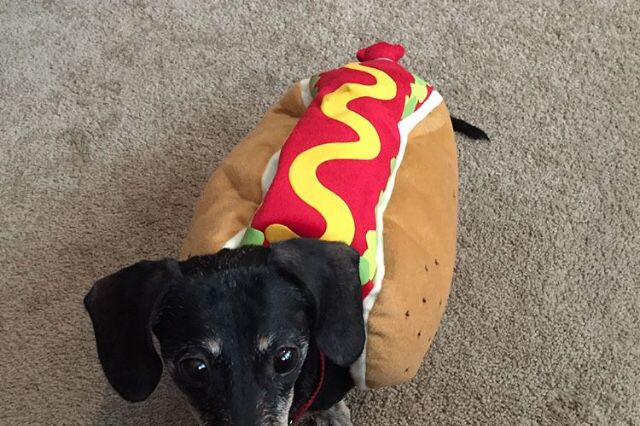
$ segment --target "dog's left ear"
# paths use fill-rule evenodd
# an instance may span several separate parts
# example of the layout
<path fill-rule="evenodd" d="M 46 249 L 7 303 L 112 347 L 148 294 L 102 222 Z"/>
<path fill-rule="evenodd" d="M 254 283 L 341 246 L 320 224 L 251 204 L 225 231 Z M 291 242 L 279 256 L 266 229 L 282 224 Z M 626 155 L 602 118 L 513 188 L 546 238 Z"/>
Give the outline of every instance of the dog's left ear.
<path fill-rule="evenodd" d="M 293 277 L 309 294 L 315 308 L 315 321 L 314 332 L 317 346 L 331 361 L 340 366 L 347 367 L 357 360 L 364 348 L 365 336 L 361 290 L 359 275 L 359 254 L 346 244 L 308 239 L 297 238 L 271 245 L 272 259 L 283 274 Z"/>
<path fill-rule="evenodd" d="M 85 306 L 90 315 L 93 324 L 99 358 L 106 376 L 113 387 L 124 399 L 135 402 L 145 400 L 157 386 L 163 369 L 162 362 L 153 345 L 151 330 L 159 302 L 170 286 L 182 276 L 178 262 L 171 259 L 157 261 L 142 261 L 121 270 L 96 282 L 84 299 Z"/>

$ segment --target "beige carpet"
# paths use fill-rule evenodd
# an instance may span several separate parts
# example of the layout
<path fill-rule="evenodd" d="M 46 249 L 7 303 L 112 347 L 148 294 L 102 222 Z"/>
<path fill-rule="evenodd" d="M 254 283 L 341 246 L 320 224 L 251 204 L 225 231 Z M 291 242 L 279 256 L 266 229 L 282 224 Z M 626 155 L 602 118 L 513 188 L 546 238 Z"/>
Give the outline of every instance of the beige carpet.
<path fill-rule="evenodd" d="M 499 1 L 330 1 L 174 1 L 169 5 L 149 0 L 111 1 L 0 1 L 0 425 L 43 424 L 193 424 L 184 402 L 166 378 L 149 401 L 134 406 L 122 401 L 109 388 L 98 366 L 90 324 L 80 302 L 93 280 L 137 259 L 175 254 L 186 231 L 196 197 L 210 172 L 292 81 L 352 59 L 356 49 L 380 38 L 403 43 L 409 48 L 405 64 L 437 85 L 453 112 L 485 128 L 494 138 L 490 144 L 459 139 L 461 182 L 459 255 L 453 292 L 443 325 L 418 377 L 409 384 L 378 392 L 355 394 L 350 398 L 356 425 L 517 425 L 640 424 L 640 75 L 640 2 L 629 0 L 503 2 Z"/>

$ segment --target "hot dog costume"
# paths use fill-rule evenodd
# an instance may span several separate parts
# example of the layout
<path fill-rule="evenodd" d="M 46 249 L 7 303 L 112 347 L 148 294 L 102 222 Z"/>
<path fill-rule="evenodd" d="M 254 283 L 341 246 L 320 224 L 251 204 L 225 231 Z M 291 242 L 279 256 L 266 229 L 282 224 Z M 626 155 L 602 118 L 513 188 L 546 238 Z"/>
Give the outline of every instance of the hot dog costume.
<path fill-rule="evenodd" d="M 448 297 L 454 263 L 457 214 L 457 157 L 450 117 L 441 96 L 423 80 L 404 69 L 398 62 L 404 52 L 403 46 L 379 43 L 357 52 L 358 62 L 325 72 L 296 84 L 270 109 L 254 131 L 227 156 L 209 181 L 197 205 L 190 229 L 182 249 L 181 257 L 213 253 L 224 247 L 235 247 L 246 244 L 267 244 L 295 237 L 315 238 L 349 244 L 360 253 L 360 272 L 367 340 L 363 354 L 351 368 L 353 379 L 360 388 L 375 388 L 404 382 L 415 375 L 436 331 Z"/>

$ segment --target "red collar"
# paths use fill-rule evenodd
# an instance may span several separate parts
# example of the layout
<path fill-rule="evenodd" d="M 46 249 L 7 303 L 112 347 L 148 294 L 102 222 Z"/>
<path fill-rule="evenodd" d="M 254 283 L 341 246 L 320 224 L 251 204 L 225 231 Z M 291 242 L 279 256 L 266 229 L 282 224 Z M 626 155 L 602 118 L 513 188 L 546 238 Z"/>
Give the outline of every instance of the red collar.
<path fill-rule="evenodd" d="M 323 352 L 319 352 L 319 375 L 318 382 L 314 390 L 307 401 L 295 411 L 289 423 L 291 425 L 292 425 L 299 421 L 302 417 L 315 401 L 323 385 L 325 377 L 325 356 Z"/>

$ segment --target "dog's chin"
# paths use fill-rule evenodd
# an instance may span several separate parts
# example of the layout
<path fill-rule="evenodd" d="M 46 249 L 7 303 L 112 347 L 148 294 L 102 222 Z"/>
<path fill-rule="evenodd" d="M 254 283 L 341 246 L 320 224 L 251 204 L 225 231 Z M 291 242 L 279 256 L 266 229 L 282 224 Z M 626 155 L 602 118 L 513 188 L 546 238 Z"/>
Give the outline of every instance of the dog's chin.
<path fill-rule="evenodd" d="M 263 408 L 259 406 L 258 409 L 262 414 L 259 426 L 289 426 L 289 415 L 293 401 L 294 392 L 293 388 L 286 397 L 279 399 L 275 407 L 271 408 Z M 196 421 L 203 426 L 231 426 L 234 424 L 230 419 L 217 417 L 201 413 L 195 406 L 190 403 L 189 408 Z"/>
<path fill-rule="evenodd" d="M 281 415 L 268 416 L 261 420 L 259 424 L 261 426 L 288 426 L 289 424 L 288 413 L 284 413 Z M 232 422 L 221 423 L 219 419 L 212 420 L 205 416 L 201 415 L 198 413 L 194 413 L 196 419 L 199 425 L 204 426 L 233 426 Z"/>
<path fill-rule="evenodd" d="M 199 425 L 206 426 L 204 425 L 210 424 L 205 416 L 198 411 L 192 404 L 188 404 L 190 411 L 192 414 L 195 420 L 197 421 Z"/>
<path fill-rule="evenodd" d="M 292 405 L 294 393 L 293 388 L 285 398 L 280 398 L 276 407 L 275 413 L 265 416 L 265 422 L 262 424 L 265 426 L 283 426 L 288 425 L 289 421 L 289 413 Z"/>

